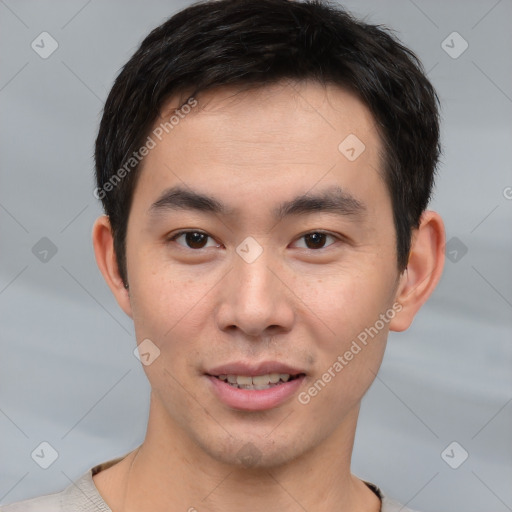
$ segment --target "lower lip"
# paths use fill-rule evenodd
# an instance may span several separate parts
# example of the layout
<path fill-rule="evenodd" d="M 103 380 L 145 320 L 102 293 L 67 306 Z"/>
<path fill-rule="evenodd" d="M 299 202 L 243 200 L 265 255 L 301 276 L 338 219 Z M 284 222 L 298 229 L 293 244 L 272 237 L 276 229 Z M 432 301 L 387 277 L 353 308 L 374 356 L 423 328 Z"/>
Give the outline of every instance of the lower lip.
<path fill-rule="evenodd" d="M 236 388 L 217 378 L 212 376 L 207 376 L 212 385 L 214 392 L 220 400 L 230 407 L 235 409 L 249 411 L 258 411 L 270 409 L 279 406 L 297 392 L 303 381 L 304 377 L 303 375 L 290 381 L 279 384 L 263 390 L 252 390 Z"/>

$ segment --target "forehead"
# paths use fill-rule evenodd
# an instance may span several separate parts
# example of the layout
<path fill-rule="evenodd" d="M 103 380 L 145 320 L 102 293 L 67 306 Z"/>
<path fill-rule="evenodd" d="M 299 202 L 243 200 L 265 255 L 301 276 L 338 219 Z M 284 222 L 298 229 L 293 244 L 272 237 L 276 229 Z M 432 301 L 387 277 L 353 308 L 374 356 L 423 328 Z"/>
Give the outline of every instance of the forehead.
<path fill-rule="evenodd" d="M 267 153 L 271 147 L 288 142 L 311 142 L 305 146 L 302 144 L 296 149 L 311 152 L 313 142 L 327 138 L 326 142 L 332 142 L 337 150 L 338 137 L 352 133 L 357 134 L 371 145 L 379 142 L 378 134 L 374 130 L 374 120 L 372 114 L 356 94 L 332 84 L 321 84 L 315 81 L 304 81 L 300 82 L 287 80 L 270 85 L 242 89 L 233 87 L 221 87 L 201 93 L 197 98 L 197 106 L 186 115 L 181 115 L 179 121 L 182 126 L 181 130 L 173 128 L 174 132 L 183 132 L 188 128 L 197 130 L 197 144 L 211 142 L 215 137 L 216 143 L 221 141 L 234 144 L 254 142 Z M 155 123 L 155 127 L 169 119 L 181 103 L 184 97 L 168 100 L 162 111 L 161 116 Z"/>
<path fill-rule="evenodd" d="M 380 175 L 381 161 L 381 142 L 370 111 L 355 94 L 334 85 L 325 85 L 314 82 L 287 82 L 243 90 L 232 87 L 223 87 L 207 91 L 195 98 L 198 104 L 177 116 L 175 111 L 182 103 L 183 97 L 171 99 L 165 106 L 150 135 L 155 140 L 155 145 L 143 162 L 139 181 L 143 189 L 152 188 L 155 193 L 178 183 L 202 191 L 216 191 L 225 198 L 235 196 L 240 202 L 258 190 L 271 196 L 275 191 L 294 188 L 296 192 L 304 193 L 320 181 L 351 187 L 353 192 L 377 185 L 385 187 Z M 168 122 L 174 114 L 172 127 Z"/>

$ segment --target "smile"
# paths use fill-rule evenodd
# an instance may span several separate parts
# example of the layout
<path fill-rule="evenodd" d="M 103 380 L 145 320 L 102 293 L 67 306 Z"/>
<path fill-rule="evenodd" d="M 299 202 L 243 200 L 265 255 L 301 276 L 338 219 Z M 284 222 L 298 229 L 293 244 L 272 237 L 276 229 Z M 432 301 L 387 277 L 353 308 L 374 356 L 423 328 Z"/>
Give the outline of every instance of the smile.
<path fill-rule="evenodd" d="M 299 392 L 306 376 L 303 372 L 298 374 L 278 373 L 270 373 L 258 375 L 222 374 L 216 375 L 206 374 L 210 390 L 220 402 L 231 409 L 247 411 L 260 411 L 273 409 L 284 404 Z"/>
<path fill-rule="evenodd" d="M 291 380 L 297 379 L 300 375 L 292 375 L 284 373 L 283 374 L 275 373 L 254 376 L 238 375 L 223 375 L 213 376 L 224 382 L 234 388 L 250 390 L 263 390 L 278 386 Z"/>

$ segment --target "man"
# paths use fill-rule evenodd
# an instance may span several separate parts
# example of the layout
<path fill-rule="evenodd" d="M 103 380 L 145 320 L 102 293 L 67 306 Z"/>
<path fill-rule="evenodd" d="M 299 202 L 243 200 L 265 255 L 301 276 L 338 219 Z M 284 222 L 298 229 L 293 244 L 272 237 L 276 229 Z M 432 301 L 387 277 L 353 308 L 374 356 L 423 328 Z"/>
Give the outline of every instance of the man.
<path fill-rule="evenodd" d="M 389 331 L 405 331 L 438 282 L 443 268 L 444 227 L 438 214 L 427 209 L 439 152 L 437 97 L 415 56 L 383 29 L 357 21 L 338 7 L 316 2 L 222 0 L 191 5 L 151 32 L 118 76 L 106 103 L 96 144 L 97 195 L 107 212 L 93 226 L 93 243 L 99 268 L 123 311 L 133 319 L 140 356 L 152 389 L 147 433 L 143 444 L 125 456 L 96 466 L 62 492 L 3 507 L 3 511 L 109 511 L 118 512 L 230 511 L 387 512 L 407 509 L 349 471 L 360 402 L 380 369 Z"/>

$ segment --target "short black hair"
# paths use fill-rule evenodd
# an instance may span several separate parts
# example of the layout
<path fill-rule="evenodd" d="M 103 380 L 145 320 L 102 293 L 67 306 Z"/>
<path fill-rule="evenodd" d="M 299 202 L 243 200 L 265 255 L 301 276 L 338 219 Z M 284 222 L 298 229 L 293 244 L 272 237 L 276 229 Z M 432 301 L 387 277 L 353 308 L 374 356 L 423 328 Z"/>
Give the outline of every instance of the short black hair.
<path fill-rule="evenodd" d="M 105 212 L 110 218 L 119 273 L 127 287 L 127 276 L 125 242 L 129 215 L 140 166 L 138 153 L 170 96 L 190 92 L 189 100 L 200 93 L 220 86 L 257 87 L 273 84 L 286 79 L 297 81 L 313 80 L 323 84 L 333 84 L 354 92 L 372 113 L 384 147 L 382 174 L 391 197 L 396 235 L 397 265 L 400 272 L 406 268 L 410 250 L 412 229 L 417 227 L 430 198 L 441 147 L 439 140 L 439 99 L 419 60 L 411 50 L 403 46 L 391 30 L 356 19 L 339 5 L 319 0 L 296 1 L 282 0 L 217 0 L 197 2 L 180 11 L 151 32 L 119 73 L 106 101 L 95 146 L 96 180 L 95 196 L 101 198 Z"/>

